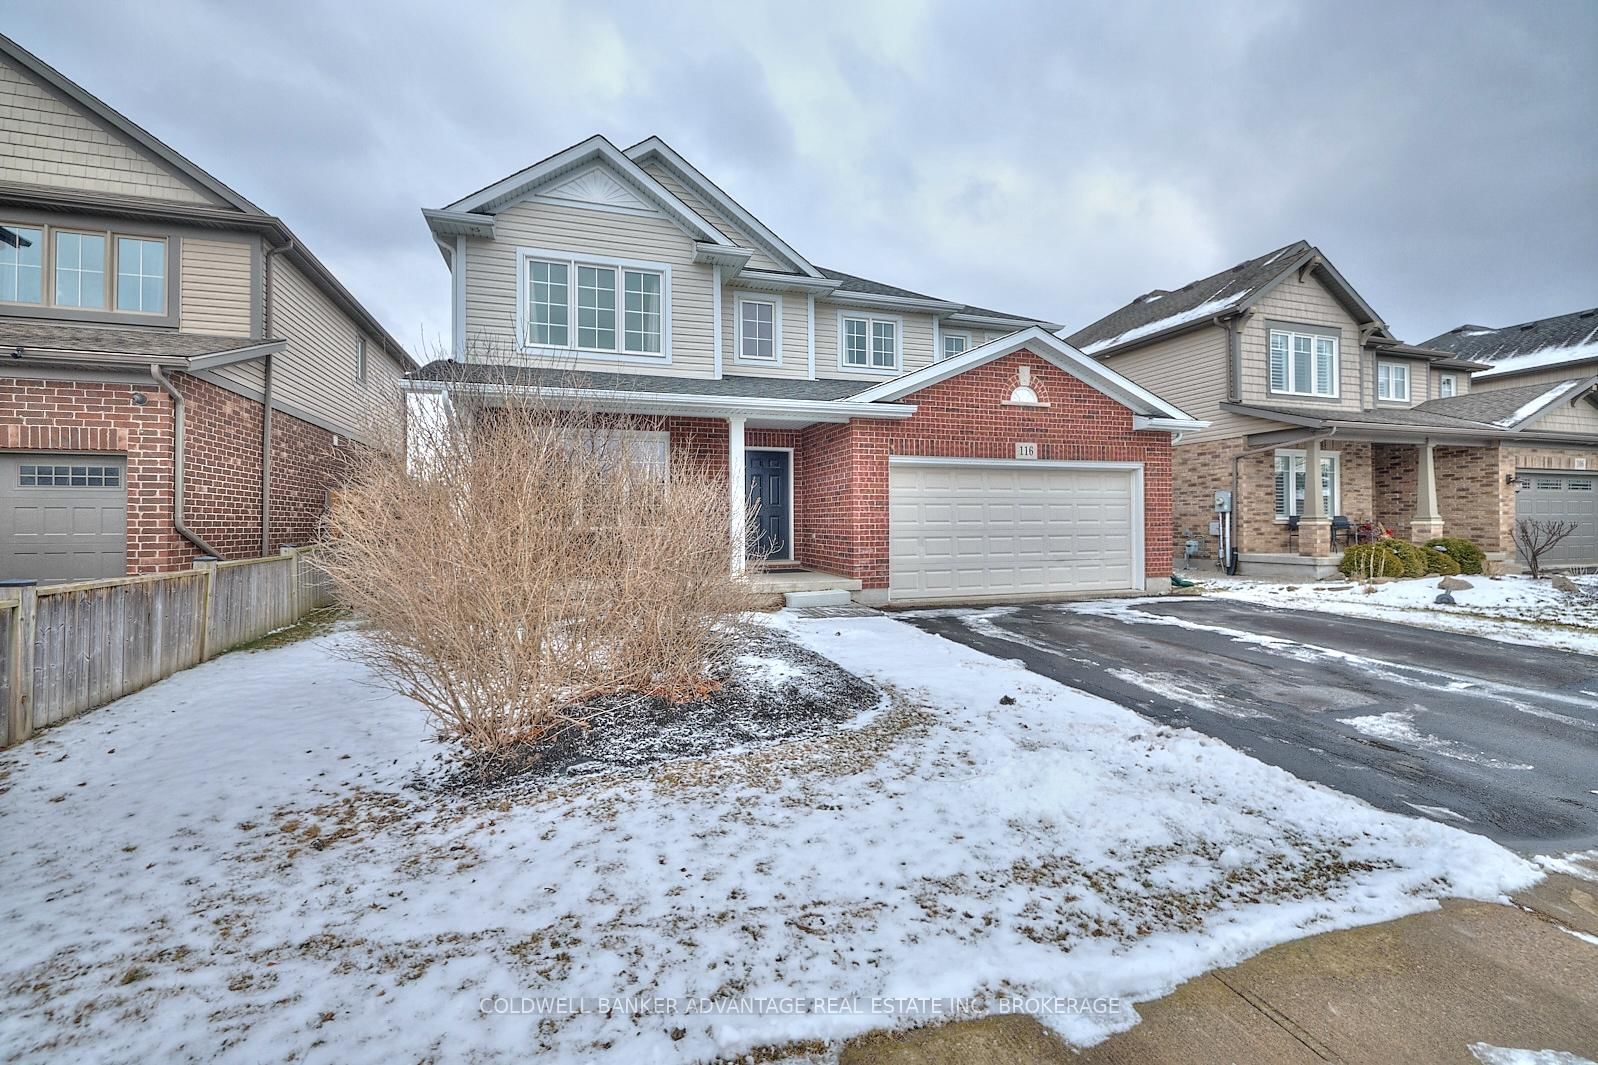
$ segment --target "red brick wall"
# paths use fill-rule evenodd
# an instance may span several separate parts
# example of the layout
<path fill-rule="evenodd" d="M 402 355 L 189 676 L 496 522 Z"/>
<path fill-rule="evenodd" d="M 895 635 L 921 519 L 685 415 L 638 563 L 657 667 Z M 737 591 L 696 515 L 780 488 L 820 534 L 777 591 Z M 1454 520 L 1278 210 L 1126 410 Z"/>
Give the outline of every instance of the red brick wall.
<path fill-rule="evenodd" d="M 131 575 L 187 568 L 201 552 L 173 529 L 172 408 L 168 396 L 156 385 L 0 378 L 0 449 L 114 453 L 127 457 L 127 570 Z M 170 375 L 186 402 L 185 517 L 189 525 L 227 558 L 253 557 L 260 553 L 260 463 L 261 405 L 186 373 Z M 273 550 L 285 543 L 305 543 L 314 537 L 328 488 L 337 483 L 348 444 L 333 445 L 333 433 L 276 411 L 273 421 Z M 133 402 L 136 393 L 146 397 L 143 405 Z"/>
<path fill-rule="evenodd" d="M 859 578 L 866 589 L 880 589 L 888 586 L 888 458 L 893 455 L 1013 459 L 1015 442 L 1037 442 L 1040 460 L 1143 462 L 1145 575 L 1158 578 L 1171 574 L 1171 446 L 1168 432 L 1133 431 L 1130 410 L 1025 349 L 904 397 L 919 410 L 903 421 L 856 420 L 847 426 L 815 426 L 804 434 L 807 445 L 800 483 L 801 507 L 812 514 L 821 534 L 836 542 L 804 544 L 807 553 L 826 569 Z M 1032 368 L 1032 386 L 1047 408 L 1004 407 L 1022 365 Z"/>

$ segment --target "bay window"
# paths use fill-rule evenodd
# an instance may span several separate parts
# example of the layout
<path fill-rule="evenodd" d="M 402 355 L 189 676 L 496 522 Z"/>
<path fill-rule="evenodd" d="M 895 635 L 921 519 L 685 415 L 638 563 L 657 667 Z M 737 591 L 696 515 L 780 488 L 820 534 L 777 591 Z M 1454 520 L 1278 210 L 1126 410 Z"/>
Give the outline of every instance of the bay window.
<path fill-rule="evenodd" d="M 659 356 L 665 353 L 669 267 L 590 257 L 564 259 L 524 251 L 521 255 L 523 312 L 520 333 L 523 346 L 557 348 L 625 356 Z"/>
<path fill-rule="evenodd" d="M 1279 450 L 1275 452 L 1274 485 L 1276 519 L 1283 520 L 1302 515 L 1307 486 L 1305 453 L 1301 450 Z M 1334 453 L 1321 452 L 1319 484 L 1325 516 L 1337 515 L 1340 499 L 1340 456 Z"/>
<path fill-rule="evenodd" d="M 89 318 L 114 315 L 169 316 L 168 272 L 171 255 L 168 238 L 131 235 L 105 230 L 0 223 L 0 302 L 79 311 L 70 317 Z"/>
<path fill-rule="evenodd" d="M 1407 363 L 1389 362 L 1379 362 L 1377 366 L 1377 398 L 1383 401 L 1406 402 L 1410 399 L 1409 374 L 1409 367 Z"/>
<path fill-rule="evenodd" d="M 900 324 L 898 319 L 870 316 L 859 316 L 840 314 L 840 368 L 876 371 L 892 371 L 898 369 L 900 362 L 899 340 Z"/>
<path fill-rule="evenodd" d="M 1269 388 L 1272 393 L 1328 398 L 1336 398 L 1338 394 L 1338 345 L 1336 337 L 1317 333 L 1305 333 L 1272 328 L 1269 333 Z"/>

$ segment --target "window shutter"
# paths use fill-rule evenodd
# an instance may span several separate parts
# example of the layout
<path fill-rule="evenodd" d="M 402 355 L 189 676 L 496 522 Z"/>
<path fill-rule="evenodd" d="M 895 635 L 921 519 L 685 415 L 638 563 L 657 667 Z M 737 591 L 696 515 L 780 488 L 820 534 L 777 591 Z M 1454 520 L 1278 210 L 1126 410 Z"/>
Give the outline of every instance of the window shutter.
<path fill-rule="evenodd" d="M 1272 391 L 1282 392 L 1287 390 L 1288 384 L 1287 358 L 1288 352 L 1288 344 L 1286 334 L 1272 333 L 1270 337 L 1269 370 L 1269 386 Z"/>

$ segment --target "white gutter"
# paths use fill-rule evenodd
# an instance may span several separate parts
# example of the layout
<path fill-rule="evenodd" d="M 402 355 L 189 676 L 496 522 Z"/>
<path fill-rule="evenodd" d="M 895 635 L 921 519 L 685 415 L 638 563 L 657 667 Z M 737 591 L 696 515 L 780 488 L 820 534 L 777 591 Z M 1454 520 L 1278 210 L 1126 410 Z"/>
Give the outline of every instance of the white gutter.
<path fill-rule="evenodd" d="M 928 298 L 881 295 L 846 290 L 839 288 L 826 297 L 833 302 L 857 306 L 869 306 L 889 308 L 898 308 L 936 312 L 958 312 L 965 305 L 956 303 Z"/>
<path fill-rule="evenodd" d="M 1211 423 L 1207 421 L 1188 418 L 1175 418 L 1139 415 L 1133 414 L 1133 431 L 1153 430 L 1182 431 L 1197 431 L 1208 427 Z"/>
<path fill-rule="evenodd" d="M 846 421 L 853 418 L 896 420 L 910 417 L 918 409 L 913 405 L 849 401 L 786 400 L 762 397 L 722 396 L 688 393 L 662 393 L 470 383 L 456 383 L 412 380 L 401 383 L 404 391 L 483 396 L 533 396 L 571 405 L 586 403 L 621 406 L 665 413 L 703 413 L 715 416 L 736 413 Z"/>

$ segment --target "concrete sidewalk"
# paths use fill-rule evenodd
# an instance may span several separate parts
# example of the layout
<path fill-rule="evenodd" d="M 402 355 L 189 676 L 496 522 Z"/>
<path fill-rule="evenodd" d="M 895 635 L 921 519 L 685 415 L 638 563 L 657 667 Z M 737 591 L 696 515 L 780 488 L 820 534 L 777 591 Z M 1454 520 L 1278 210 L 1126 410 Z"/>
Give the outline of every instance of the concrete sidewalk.
<path fill-rule="evenodd" d="M 1028 1017 L 998 1017 L 901 1034 L 868 1036 L 844 1049 L 841 1065 L 1058 1065 L 1123 1065 L 1233 1063 L 1296 1065 L 1382 1063 L 1479 1065 L 1469 1045 L 1562 1051 L 1598 1061 L 1598 942 L 1583 940 L 1572 931 L 1598 938 L 1598 882 L 1554 875 L 1511 905 L 1448 901 L 1439 910 L 1385 923 L 1310 937 L 1271 949 L 1235 967 L 1196 977 L 1163 999 L 1139 1005 L 1141 1024 L 1086 1051 L 1071 1050 Z"/>

